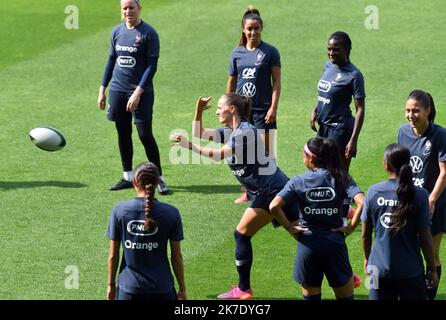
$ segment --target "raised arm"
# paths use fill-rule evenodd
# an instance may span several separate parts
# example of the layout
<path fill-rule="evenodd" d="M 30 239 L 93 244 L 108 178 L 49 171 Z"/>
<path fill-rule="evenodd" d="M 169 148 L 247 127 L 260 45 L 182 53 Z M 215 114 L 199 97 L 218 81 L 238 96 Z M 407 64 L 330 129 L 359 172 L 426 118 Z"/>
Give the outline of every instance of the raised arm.
<path fill-rule="evenodd" d="M 196 107 L 193 124 L 192 125 L 192 133 L 193 137 L 205 140 L 214 141 L 219 135 L 217 130 L 213 129 L 203 128 L 202 114 L 206 110 L 210 109 L 212 107 L 207 103 L 213 98 L 211 97 L 205 98 L 199 97 L 196 103 Z"/>

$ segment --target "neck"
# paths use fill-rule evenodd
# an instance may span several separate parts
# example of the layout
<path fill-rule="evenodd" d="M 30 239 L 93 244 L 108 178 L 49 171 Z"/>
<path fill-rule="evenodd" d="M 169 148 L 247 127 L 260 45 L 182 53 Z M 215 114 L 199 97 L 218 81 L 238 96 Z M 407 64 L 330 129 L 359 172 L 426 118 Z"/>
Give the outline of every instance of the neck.
<path fill-rule="evenodd" d="M 231 123 L 230 124 L 230 128 L 234 130 L 235 129 L 238 127 L 241 122 L 241 120 L 238 116 L 234 116 Z"/>
<path fill-rule="evenodd" d="M 133 22 L 134 21 L 126 21 L 126 25 L 128 29 L 132 29 L 139 25 L 141 23 L 141 19 L 139 17 L 137 20 Z"/>
<path fill-rule="evenodd" d="M 396 173 L 388 171 L 388 178 L 391 179 L 397 179 L 398 177 Z"/>
<path fill-rule="evenodd" d="M 418 126 L 414 126 L 413 128 L 413 132 L 418 136 L 421 136 L 426 132 L 429 125 L 429 121 L 425 121 L 427 122 L 420 123 Z"/>
<path fill-rule="evenodd" d="M 248 40 L 246 44 L 246 49 L 251 51 L 257 48 L 259 45 L 261 41 L 261 40 L 255 42 L 251 41 Z"/>

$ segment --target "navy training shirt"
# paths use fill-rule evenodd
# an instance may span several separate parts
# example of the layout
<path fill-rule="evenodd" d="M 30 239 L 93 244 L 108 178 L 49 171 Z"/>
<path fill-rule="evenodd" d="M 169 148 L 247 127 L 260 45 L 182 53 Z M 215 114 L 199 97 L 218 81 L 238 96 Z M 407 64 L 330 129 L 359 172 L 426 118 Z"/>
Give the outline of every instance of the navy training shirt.
<path fill-rule="evenodd" d="M 280 54 L 276 48 L 262 41 L 256 49 L 250 52 L 245 46 L 236 47 L 233 51 L 230 58 L 229 73 L 232 76 L 237 76 L 237 82 L 236 93 L 251 97 L 253 101 L 252 110 L 268 110 L 272 102 L 272 91 L 271 68 L 276 66 L 281 67 Z"/>
<path fill-rule="evenodd" d="M 232 156 L 225 159 L 233 174 L 236 178 L 247 190 L 252 195 L 274 195 L 281 190 L 288 180 L 288 177 L 277 167 L 275 162 L 271 160 L 264 148 L 264 143 L 256 127 L 246 121 L 242 121 L 234 131 L 229 128 L 218 128 L 216 129 L 220 136 L 220 142 L 225 144 L 231 148 L 233 152 Z"/>
<path fill-rule="evenodd" d="M 343 235 L 339 232 L 334 232 L 330 230 L 333 229 L 343 227 L 343 203 L 345 198 L 354 198 L 357 194 L 362 192 L 352 178 L 350 182 L 347 186 L 341 186 L 326 169 L 320 168 L 305 173 L 291 179 L 282 190 L 277 195 L 284 199 L 287 204 L 292 203 L 297 203 L 299 210 L 299 225 L 303 227 L 308 228 L 312 235 L 317 235 L 339 242 L 344 242 Z"/>
<path fill-rule="evenodd" d="M 146 22 L 142 21 L 138 26 L 132 29 L 128 29 L 125 23 L 121 23 L 112 30 L 111 36 L 109 53 L 110 59 L 116 60 L 113 70 L 113 74 L 109 89 L 113 91 L 126 92 L 132 92 L 136 89 L 142 78 L 144 73 L 149 66 L 150 59 L 159 57 L 160 46 L 158 34 L 153 27 Z M 150 77 L 143 89 L 148 92 L 153 91 L 153 83 Z"/>
<path fill-rule="evenodd" d="M 351 63 L 341 67 L 329 61 L 325 64 L 322 76 L 318 83 L 318 99 L 316 112 L 317 114 L 318 123 L 334 127 L 343 128 L 350 126 L 354 120 L 350 106 L 352 99 L 352 95 L 356 99 L 363 99 L 366 97 L 364 83 L 364 77 L 356 66 Z"/>
<path fill-rule="evenodd" d="M 410 165 L 412 169 L 414 185 L 426 189 L 430 194 L 432 191 L 440 172 L 439 163 L 446 161 L 446 129 L 434 123 L 430 123 L 429 126 L 424 135 L 417 137 L 414 132 L 410 124 L 404 124 L 399 128 L 398 137 L 398 143 L 409 149 L 411 156 L 410 161 Z M 444 190 L 436 202 L 440 205 L 446 204 L 446 193 Z"/>
<path fill-rule="evenodd" d="M 391 234 L 392 220 L 392 213 L 398 204 L 398 198 L 396 192 L 399 182 L 395 179 L 391 179 L 371 186 L 368 190 L 365 202 L 361 216 L 361 220 L 372 225 L 375 230 L 375 238 L 371 252 L 368 261 L 368 266 L 375 266 L 377 270 L 369 270 L 373 273 L 378 272 L 378 277 L 400 279 L 405 279 L 419 276 L 424 273 L 423 260 L 421 255 L 418 237 L 418 229 L 425 227 L 429 229 L 430 225 L 428 195 L 424 189 L 416 187 L 413 216 L 405 221 L 404 227 L 395 235 Z"/>
<path fill-rule="evenodd" d="M 130 294 L 140 294 L 151 293 L 158 294 L 170 292 L 174 287 L 174 283 L 167 255 L 168 249 L 168 240 L 177 241 L 183 240 L 182 222 L 178 209 L 166 203 L 155 201 L 153 205 L 152 213 L 157 225 L 151 232 L 144 231 L 144 219 L 145 197 L 138 197 L 131 200 L 122 202 L 114 206 L 110 218 L 107 234 L 111 240 L 119 240 L 123 245 L 123 255 L 119 271 L 118 282 L 119 289 Z"/>

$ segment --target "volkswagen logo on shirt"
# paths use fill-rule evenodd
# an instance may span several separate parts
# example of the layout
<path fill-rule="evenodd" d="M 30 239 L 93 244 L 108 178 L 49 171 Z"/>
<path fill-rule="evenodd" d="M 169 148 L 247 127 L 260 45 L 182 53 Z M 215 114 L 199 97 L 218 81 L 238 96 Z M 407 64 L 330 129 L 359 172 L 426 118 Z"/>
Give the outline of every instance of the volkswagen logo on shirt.
<path fill-rule="evenodd" d="M 158 230 L 158 227 L 156 227 L 152 230 L 150 232 L 144 230 L 144 220 L 132 220 L 128 222 L 127 227 L 127 232 L 133 235 L 138 236 L 150 236 L 156 234 Z"/>
<path fill-rule="evenodd" d="M 242 94 L 247 96 L 249 97 L 253 97 L 256 93 L 256 89 L 255 85 L 251 82 L 248 82 L 244 84 L 242 88 Z"/>
<path fill-rule="evenodd" d="M 136 64 L 136 60 L 134 57 L 128 56 L 120 56 L 117 61 L 119 66 L 122 67 L 127 68 L 131 68 L 135 66 Z"/>
<path fill-rule="evenodd" d="M 413 173 L 420 173 L 423 169 L 423 162 L 420 157 L 416 156 L 412 156 L 410 159 L 410 164 Z"/>

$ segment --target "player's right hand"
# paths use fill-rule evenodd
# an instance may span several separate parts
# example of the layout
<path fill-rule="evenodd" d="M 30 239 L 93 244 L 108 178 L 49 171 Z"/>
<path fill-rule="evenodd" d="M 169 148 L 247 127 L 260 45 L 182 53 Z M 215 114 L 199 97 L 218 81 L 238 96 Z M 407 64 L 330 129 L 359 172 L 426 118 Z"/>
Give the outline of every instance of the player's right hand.
<path fill-rule="evenodd" d="M 99 108 L 102 110 L 106 109 L 105 108 L 106 102 L 106 95 L 104 94 L 99 94 L 97 103 L 98 103 Z"/>

